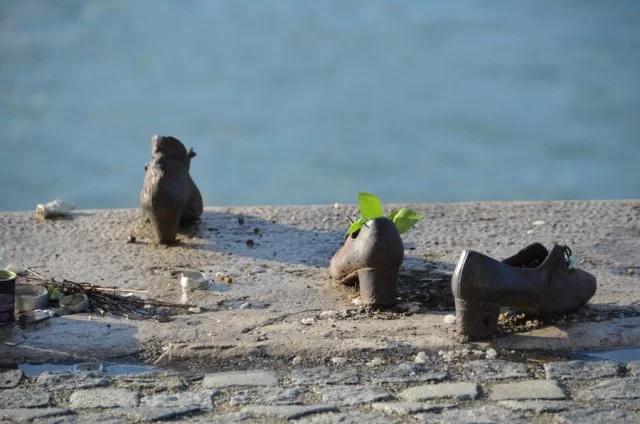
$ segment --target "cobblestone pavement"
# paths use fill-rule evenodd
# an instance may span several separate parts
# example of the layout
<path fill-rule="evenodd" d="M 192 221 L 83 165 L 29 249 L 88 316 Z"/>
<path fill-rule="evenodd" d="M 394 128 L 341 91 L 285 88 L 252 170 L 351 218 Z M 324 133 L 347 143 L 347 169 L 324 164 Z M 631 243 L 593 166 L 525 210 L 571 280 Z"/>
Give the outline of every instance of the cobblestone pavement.
<path fill-rule="evenodd" d="M 563 423 L 640 422 L 640 376 L 638 362 L 586 361 L 579 360 L 551 362 L 531 361 L 525 363 L 499 359 L 486 359 L 484 351 L 467 351 L 464 360 L 448 361 L 441 356 L 418 355 L 419 364 L 411 357 L 399 361 L 387 359 L 365 363 L 332 359 L 314 364 L 301 363 L 251 369 L 200 374 L 184 371 L 157 370 L 146 374 L 111 376 L 95 371 L 61 374 L 44 373 L 28 379 L 19 369 L 0 372 L 0 421 L 5 422 L 69 423 L 107 423 L 160 421 L 236 423 L 240 422 L 355 423 L 471 423 L 518 422 Z"/>
<path fill-rule="evenodd" d="M 60 317 L 33 326 L 0 328 L 0 370 L 0 422 L 107 423 L 151 421 L 200 422 L 332 423 L 527 422 L 550 423 L 640 422 L 640 363 L 575 362 L 577 351 L 640 345 L 640 263 L 640 201 L 604 202 L 501 202 L 407 205 L 427 218 L 405 236 L 405 260 L 399 278 L 399 304 L 392 311 L 374 312 L 357 309 L 357 291 L 331 282 L 327 272 L 329 259 L 342 243 L 346 216 L 356 215 L 355 205 L 280 207 L 207 208 L 200 223 L 180 236 L 180 244 L 171 248 L 154 246 L 137 210 L 78 211 L 72 219 L 41 222 L 28 213 L 0 213 L 0 241 L 6 259 L 20 265 L 35 266 L 43 276 L 148 292 L 154 298 L 197 305 L 201 312 L 179 315 L 166 323 L 84 313 Z M 570 243 L 580 267 L 596 275 L 599 290 L 586 308 L 545 322 L 516 314 L 501 315 L 501 333 L 488 344 L 461 344 L 445 314 L 454 312 L 448 278 L 463 248 L 472 248 L 498 258 L 508 257 L 532 241 Z M 129 358 L 166 367 L 151 374 L 108 376 L 87 362 L 110 360 Z M 28 376 L 7 369 L 21 362 L 85 361 L 81 373 Z M 204 290 L 184 293 L 179 285 L 179 272 L 192 269 L 232 278 L 233 284 L 214 282 Z M 137 243 L 126 243 L 133 234 Z"/>

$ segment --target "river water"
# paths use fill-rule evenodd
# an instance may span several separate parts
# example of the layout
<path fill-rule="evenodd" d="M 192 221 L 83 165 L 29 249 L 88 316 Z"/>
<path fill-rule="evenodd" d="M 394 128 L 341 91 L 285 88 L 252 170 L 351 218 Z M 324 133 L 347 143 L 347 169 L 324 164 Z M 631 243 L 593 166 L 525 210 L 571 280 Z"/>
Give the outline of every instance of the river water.
<path fill-rule="evenodd" d="M 158 2 L 154 0 L 66 1 L 2 0 L 0 12 L 0 210 L 33 209 L 36 203 L 61 198 L 83 208 L 136 207 L 151 134 L 175 135 L 198 152 L 191 169 L 208 205 L 355 202 L 358 190 L 376 192 L 385 202 L 464 201 L 487 199 L 599 199 L 640 197 L 640 1 L 600 1 L 502 0 L 491 2 L 464 0 L 453 2 L 403 1 L 182 1 Z"/>

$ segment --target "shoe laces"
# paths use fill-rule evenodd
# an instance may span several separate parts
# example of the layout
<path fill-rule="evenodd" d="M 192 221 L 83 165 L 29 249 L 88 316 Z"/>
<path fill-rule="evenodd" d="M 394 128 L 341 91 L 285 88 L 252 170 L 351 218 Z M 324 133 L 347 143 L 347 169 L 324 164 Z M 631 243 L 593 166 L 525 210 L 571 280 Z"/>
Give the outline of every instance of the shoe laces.
<path fill-rule="evenodd" d="M 574 268 L 575 260 L 574 256 L 573 256 L 571 248 L 565 245 L 561 247 L 563 247 L 564 259 L 566 265 L 568 269 L 572 269 Z"/>

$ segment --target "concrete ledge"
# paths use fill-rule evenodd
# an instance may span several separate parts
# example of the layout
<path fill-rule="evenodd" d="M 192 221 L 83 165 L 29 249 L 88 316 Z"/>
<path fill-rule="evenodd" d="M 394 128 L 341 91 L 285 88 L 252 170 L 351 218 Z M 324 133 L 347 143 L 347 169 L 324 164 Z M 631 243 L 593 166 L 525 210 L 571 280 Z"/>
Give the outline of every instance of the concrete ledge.
<path fill-rule="evenodd" d="M 0 213 L 0 242 L 7 262 L 37 267 L 43 275 L 149 292 L 152 296 L 179 302 L 182 293 L 175 273 L 183 269 L 198 269 L 214 274 L 219 271 L 234 278 L 227 292 L 196 292 L 187 299 L 213 311 L 178 317 L 168 324 L 80 314 L 56 319 L 24 330 L 16 327 L 0 330 L 0 364 L 23 360 L 101 358 L 141 354 L 150 359 L 174 360 L 178 358 L 227 358 L 252 354 L 291 357 L 303 352 L 322 356 L 362 350 L 382 351 L 396 349 L 435 350 L 458 345 L 453 328 L 442 321 L 444 312 L 424 308 L 410 316 L 399 314 L 383 320 L 376 316 L 355 315 L 345 319 L 319 317 L 320 311 L 352 308 L 353 290 L 335 286 L 327 274 L 328 260 L 341 244 L 346 226 L 345 216 L 356 215 L 355 205 L 329 206 L 295 206 L 227 208 L 206 208 L 202 221 L 185 232 L 179 246 L 169 248 L 151 245 L 151 238 L 137 210 L 103 210 L 78 212 L 70 220 L 40 221 L 30 213 Z M 404 237 L 407 257 L 402 270 L 409 275 L 451 271 L 462 249 L 470 248 L 503 258 L 532 242 L 563 241 L 571 246 L 580 267 L 595 274 L 600 288 L 591 302 L 601 308 L 634 308 L 640 296 L 640 200 L 619 201 L 501 202 L 409 205 L 427 217 Z M 639 318 L 628 318 L 542 329 L 495 339 L 492 344 L 506 348 L 539 349 L 640 345 Z M 301 318 L 316 317 L 314 325 L 302 325 Z M 125 245 L 128 235 L 134 235 L 139 242 Z M 238 306 L 249 302 L 248 309 Z M 415 284 L 429 284 L 416 279 Z M 245 242 L 253 240 L 253 248 Z"/>

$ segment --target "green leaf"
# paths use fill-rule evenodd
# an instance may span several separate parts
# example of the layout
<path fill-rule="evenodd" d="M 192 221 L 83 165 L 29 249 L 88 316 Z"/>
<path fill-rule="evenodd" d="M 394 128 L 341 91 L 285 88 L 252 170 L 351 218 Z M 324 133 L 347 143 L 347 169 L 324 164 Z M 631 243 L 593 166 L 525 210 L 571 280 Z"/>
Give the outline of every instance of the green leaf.
<path fill-rule="evenodd" d="M 55 287 L 51 285 L 47 287 L 47 292 L 50 300 L 54 301 L 58 299 L 62 295 L 59 290 Z"/>
<path fill-rule="evenodd" d="M 397 210 L 393 210 L 389 215 L 389 219 L 394 222 L 400 234 L 402 234 L 406 232 L 414 226 L 418 222 L 424 218 L 424 217 L 417 213 L 407 208 L 402 208 Z"/>
<path fill-rule="evenodd" d="M 380 217 L 384 215 L 384 211 L 380 199 L 376 196 L 370 193 L 360 192 L 358 198 L 360 213 L 363 218 L 372 219 Z"/>
<path fill-rule="evenodd" d="M 369 219 L 362 217 L 359 218 L 359 219 L 351 223 L 351 224 L 347 232 L 347 235 L 350 235 L 357 231 L 361 229 Z"/>

